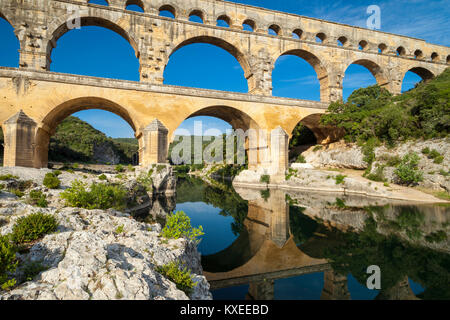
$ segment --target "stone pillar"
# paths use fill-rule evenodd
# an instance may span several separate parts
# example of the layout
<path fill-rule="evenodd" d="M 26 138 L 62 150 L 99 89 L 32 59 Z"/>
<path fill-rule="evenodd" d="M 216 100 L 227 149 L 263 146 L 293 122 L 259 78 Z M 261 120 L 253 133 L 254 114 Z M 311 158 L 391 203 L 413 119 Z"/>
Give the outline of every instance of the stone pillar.
<path fill-rule="evenodd" d="M 325 271 L 324 274 L 324 286 L 322 291 L 321 300 L 350 300 L 350 294 L 348 288 L 347 281 L 347 277 L 340 275 L 333 271 Z"/>
<path fill-rule="evenodd" d="M 27 167 L 34 167 L 34 163 L 35 135 L 37 125 L 35 121 L 29 117 L 21 110 L 13 116 L 3 123 L 3 129 L 5 142 L 4 151 L 4 167 L 14 167 L 18 166 Z"/>
<path fill-rule="evenodd" d="M 274 280 L 264 280 L 266 281 L 255 282 L 251 282 L 249 285 L 249 291 L 246 297 L 247 300 L 273 300 L 274 298 Z"/>
<path fill-rule="evenodd" d="M 143 149 L 143 156 L 142 163 L 145 167 L 151 164 L 162 163 L 166 163 L 167 159 L 168 147 L 168 129 L 156 118 L 152 123 L 147 126 L 143 131 L 143 140 L 144 144 Z"/>
<path fill-rule="evenodd" d="M 288 161 L 289 153 L 289 137 L 285 130 L 279 126 L 271 131 L 271 161 L 270 174 L 273 176 L 279 176 L 284 181 L 286 171 L 289 165 Z"/>
<path fill-rule="evenodd" d="M 271 223 L 270 222 L 271 239 L 278 248 L 283 248 L 287 242 L 290 238 L 289 219 L 289 207 L 286 202 L 285 198 L 285 194 L 283 191 L 276 189 L 272 189 L 270 194 L 269 203 L 272 210 Z"/>
<path fill-rule="evenodd" d="M 250 70 L 245 70 L 245 76 L 247 80 L 248 84 L 248 89 L 250 94 L 258 95 L 271 96 L 272 94 L 272 72 L 274 68 L 274 62 L 265 49 L 261 49 L 257 55 L 253 55 L 248 58 L 248 61 L 250 66 Z"/>

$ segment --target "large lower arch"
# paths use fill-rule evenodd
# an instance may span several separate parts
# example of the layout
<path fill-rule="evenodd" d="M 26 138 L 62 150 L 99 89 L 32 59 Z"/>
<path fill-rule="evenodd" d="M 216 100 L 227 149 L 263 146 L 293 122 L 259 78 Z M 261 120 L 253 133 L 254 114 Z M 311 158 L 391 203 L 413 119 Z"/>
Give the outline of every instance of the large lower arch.
<path fill-rule="evenodd" d="M 320 84 L 320 100 L 327 103 L 330 99 L 330 87 L 328 74 L 329 74 L 327 69 L 325 66 L 317 56 L 310 52 L 302 49 L 295 49 L 293 50 L 287 51 L 279 56 L 291 55 L 296 56 L 303 59 L 307 62 L 313 67 L 315 71 Z"/>
<path fill-rule="evenodd" d="M 251 70 L 250 65 L 245 56 L 237 47 L 230 43 L 222 39 L 216 37 L 210 36 L 196 36 L 198 37 L 193 37 L 185 40 L 178 44 L 174 48 L 170 53 L 168 62 L 171 56 L 177 51 L 182 48 L 188 45 L 200 43 L 209 44 L 213 45 L 225 50 L 233 56 L 239 63 L 244 71 L 246 79 L 248 79 L 251 75 Z"/>
<path fill-rule="evenodd" d="M 411 72 L 419 76 L 422 80 L 423 81 L 428 81 L 434 78 L 435 77 L 434 73 L 427 69 L 423 67 L 414 67 L 406 71 L 402 80 L 402 84 L 407 72 Z"/>
<path fill-rule="evenodd" d="M 111 21 L 107 20 L 103 18 L 92 16 L 85 16 L 80 18 L 80 27 L 89 26 L 93 26 L 102 27 L 110 30 L 117 33 L 121 36 L 131 45 L 135 52 L 136 58 L 140 58 L 140 53 L 137 42 L 132 34 L 117 24 Z M 51 39 L 47 42 L 46 53 L 46 70 L 50 70 L 51 59 L 51 55 L 52 51 L 56 46 L 58 39 L 71 30 L 70 27 L 72 23 L 76 23 L 75 20 L 70 23 L 69 19 L 64 20 L 63 18 L 51 24 L 49 30 L 49 34 L 51 35 Z"/>
<path fill-rule="evenodd" d="M 48 155 L 50 138 L 55 132 L 58 125 L 66 118 L 72 114 L 82 110 L 95 109 L 99 109 L 111 112 L 123 118 L 132 128 L 135 132 L 138 130 L 135 122 L 125 108 L 114 102 L 103 98 L 91 97 L 83 97 L 67 101 L 53 108 L 43 119 L 39 124 L 36 132 L 35 141 L 34 162 L 34 166 L 38 168 L 48 167 Z"/>

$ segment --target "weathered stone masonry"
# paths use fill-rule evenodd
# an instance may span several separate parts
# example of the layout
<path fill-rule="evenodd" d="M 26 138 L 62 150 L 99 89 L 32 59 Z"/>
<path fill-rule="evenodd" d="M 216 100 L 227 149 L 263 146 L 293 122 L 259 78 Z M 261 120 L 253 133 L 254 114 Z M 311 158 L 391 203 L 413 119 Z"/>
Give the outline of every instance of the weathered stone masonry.
<path fill-rule="evenodd" d="M 441 73 L 450 64 L 450 51 L 448 47 L 429 44 L 422 40 L 370 30 L 218 0 L 108 0 L 109 6 L 89 4 L 87 0 L 0 0 L 0 16 L 10 22 L 20 43 L 20 56 L 19 69 L 0 68 L 0 121 L 6 137 L 13 136 L 5 146 L 5 165 L 46 166 L 49 139 L 59 122 L 71 113 L 94 106 L 114 112 L 128 121 L 135 131 L 140 143 L 141 164 L 157 163 L 167 157 L 167 144 L 173 132 L 182 121 L 194 115 L 207 115 L 216 116 L 229 122 L 236 128 L 255 128 L 272 130 L 280 126 L 289 136 L 298 121 L 304 121 L 323 142 L 331 138 L 317 124 L 318 115 L 323 112 L 328 102 L 342 98 L 342 85 L 347 66 L 358 63 L 369 69 L 379 84 L 395 94 L 400 93 L 405 73 L 412 70 L 426 80 Z M 81 26 L 94 25 L 108 28 L 123 36 L 132 46 L 140 63 L 140 82 L 120 81 L 58 74 L 48 71 L 51 63 L 51 53 L 58 40 L 76 22 L 74 13 L 79 13 Z M 163 85 L 163 73 L 170 57 L 175 51 L 191 43 L 208 43 L 221 47 L 237 58 L 245 73 L 249 90 L 248 94 L 219 93 L 211 90 L 190 89 Z M 277 58 L 287 54 L 298 55 L 313 66 L 319 79 L 322 103 L 272 97 L 272 72 Z M 127 4 L 136 4 L 144 8 L 144 13 L 125 10 Z M 157 16 L 161 10 L 170 10 L 176 19 Z M 194 14 L 202 18 L 203 24 L 190 22 L 189 17 Z M 12 126 L 11 121 L 22 121 L 25 117 L 34 122 Z M 228 22 L 229 27 L 217 27 L 216 22 L 219 18 Z M 253 31 L 243 31 L 243 23 L 253 27 Z M 276 31 L 277 35 L 268 35 L 269 28 Z M 18 135 L 17 130 L 34 134 Z M 316 42 L 316 37 L 322 39 L 321 43 Z M 295 33 L 299 39 L 291 37 Z M 285 155 L 283 151 L 275 154 Z"/>

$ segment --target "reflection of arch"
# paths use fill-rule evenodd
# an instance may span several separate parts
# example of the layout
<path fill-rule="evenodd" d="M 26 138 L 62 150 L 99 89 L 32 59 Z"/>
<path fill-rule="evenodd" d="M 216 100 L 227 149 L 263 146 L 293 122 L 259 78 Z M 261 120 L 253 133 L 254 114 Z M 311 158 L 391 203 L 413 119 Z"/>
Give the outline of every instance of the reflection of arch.
<path fill-rule="evenodd" d="M 254 235 L 251 239 L 248 230 L 244 228 L 237 239 L 227 248 L 217 253 L 209 255 L 202 255 L 202 266 L 206 272 L 228 272 L 237 268 L 247 263 L 259 250 L 264 242 L 265 238 L 264 235 L 258 235 L 256 239 Z"/>
<path fill-rule="evenodd" d="M 108 20 L 98 17 L 89 16 L 85 16 L 80 18 L 81 26 L 96 26 L 105 28 L 115 32 L 121 36 L 130 43 L 134 50 L 137 58 L 140 56 L 137 43 L 134 38 L 130 34 L 129 32 L 125 30 L 120 26 Z M 51 61 L 51 53 L 57 42 L 59 38 L 71 30 L 68 27 L 68 23 L 62 18 L 56 22 L 51 25 L 49 29 L 49 33 L 52 34 L 52 39 L 48 41 L 47 46 L 47 70 L 49 70 Z"/>
<path fill-rule="evenodd" d="M 352 64 L 354 64 L 362 66 L 369 70 L 376 80 L 378 85 L 381 86 L 385 86 L 388 82 L 388 81 L 384 75 L 383 71 L 380 66 L 376 63 L 372 61 L 365 59 L 361 59 L 353 62 L 349 64 L 347 68 Z"/>
<path fill-rule="evenodd" d="M 214 45 L 218 47 L 223 49 L 235 57 L 243 69 L 246 75 L 251 74 L 250 65 L 245 57 L 235 46 L 224 40 L 219 38 L 208 36 L 200 36 L 191 38 L 185 40 L 179 44 L 174 48 L 170 54 L 171 56 L 178 50 L 188 45 L 198 43 L 204 43 Z"/>
<path fill-rule="evenodd" d="M 35 142 L 36 146 L 35 159 L 35 166 L 40 167 L 46 167 L 48 162 L 48 150 L 50 138 L 54 133 L 58 125 L 66 118 L 72 114 L 82 110 L 95 109 L 99 109 L 111 112 L 123 118 L 132 128 L 134 131 L 138 130 L 135 123 L 126 109 L 112 101 L 103 98 L 91 97 L 83 97 L 67 101 L 53 108 L 45 117 L 40 124 L 36 134 L 36 138 Z"/>
<path fill-rule="evenodd" d="M 320 59 L 315 55 L 308 51 L 300 49 L 295 49 L 283 53 L 280 57 L 286 55 L 293 55 L 303 59 L 311 65 L 314 69 L 317 75 L 320 85 L 320 93 L 321 101 L 328 101 L 330 97 L 329 90 L 329 85 L 328 72 L 326 68 L 322 63 Z M 278 57 L 277 61 L 280 58 Z"/>

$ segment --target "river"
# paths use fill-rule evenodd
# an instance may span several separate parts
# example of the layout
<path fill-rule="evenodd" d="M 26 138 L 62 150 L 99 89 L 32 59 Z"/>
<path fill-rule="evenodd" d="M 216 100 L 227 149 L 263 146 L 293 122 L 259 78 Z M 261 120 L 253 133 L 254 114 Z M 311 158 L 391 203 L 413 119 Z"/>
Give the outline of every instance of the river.
<path fill-rule="evenodd" d="M 386 200 L 344 196 L 338 197 L 334 194 L 293 193 L 277 190 L 234 189 L 230 184 L 217 182 L 212 186 L 195 177 L 178 180 L 176 199 L 161 201 L 173 211 L 183 211 L 189 216 L 194 227 L 202 226 L 205 232 L 198 247 L 201 254 L 204 273 L 210 283 L 214 299 L 241 300 L 264 299 L 301 300 L 334 299 L 370 300 L 377 299 L 450 299 L 450 243 L 448 237 L 450 226 L 450 207 L 443 205 L 414 205 Z M 378 270 L 367 272 L 370 265 Z"/>

